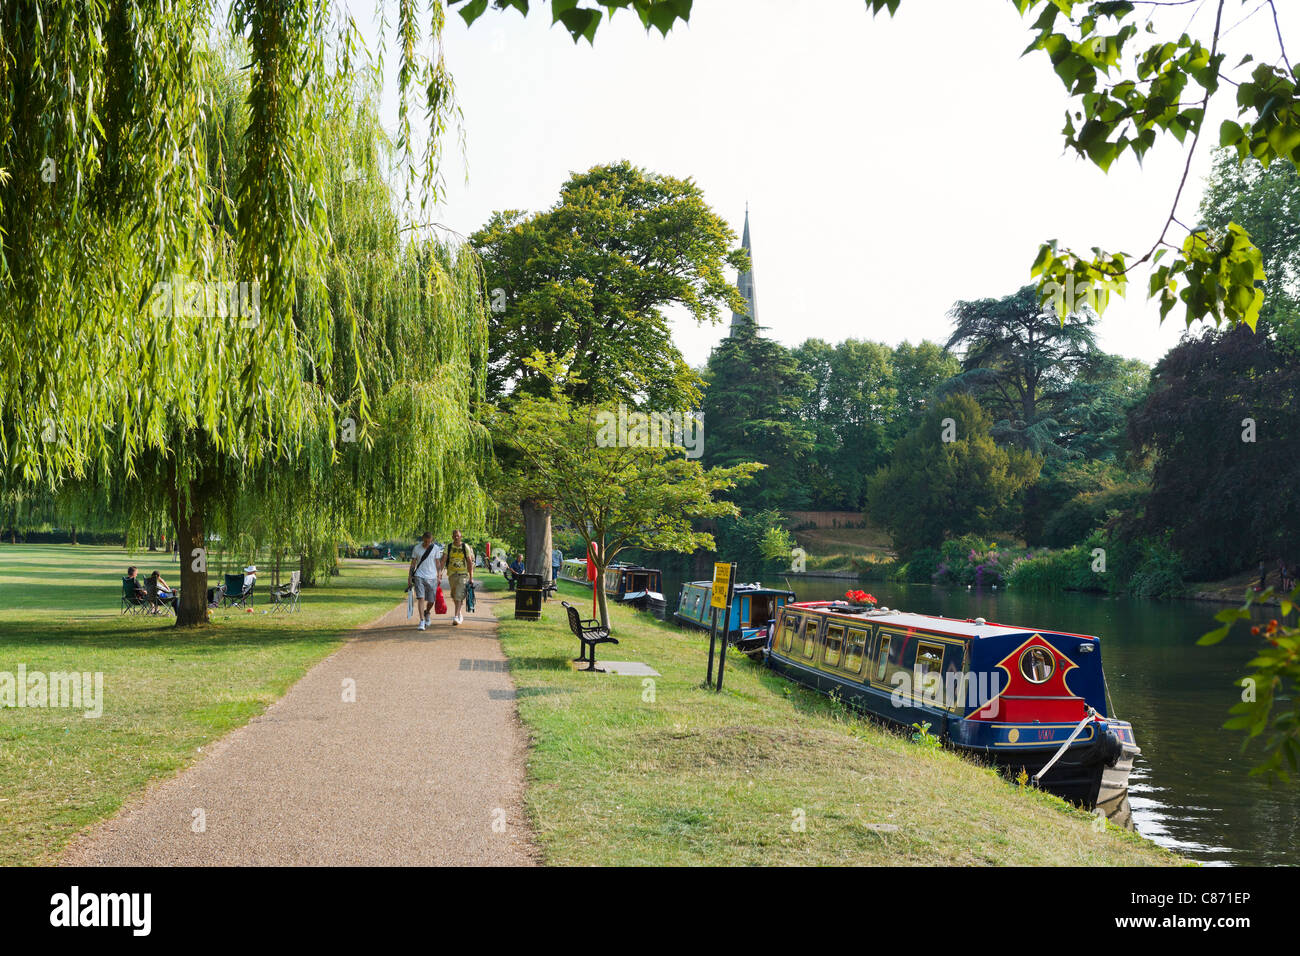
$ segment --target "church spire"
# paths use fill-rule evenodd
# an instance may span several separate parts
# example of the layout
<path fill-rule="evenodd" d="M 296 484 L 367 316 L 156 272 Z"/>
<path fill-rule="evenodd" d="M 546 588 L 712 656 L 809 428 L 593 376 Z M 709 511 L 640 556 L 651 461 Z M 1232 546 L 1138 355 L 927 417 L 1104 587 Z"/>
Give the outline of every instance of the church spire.
<path fill-rule="evenodd" d="M 730 330 L 733 335 L 743 323 L 756 324 L 756 299 L 754 282 L 748 206 L 746 202 L 746 207 L 742 241 L 742 247 L 751 257 L 750 267 L 738 276 L 737 287 L 747 306 L 747 314 L 733 311 Z"/>

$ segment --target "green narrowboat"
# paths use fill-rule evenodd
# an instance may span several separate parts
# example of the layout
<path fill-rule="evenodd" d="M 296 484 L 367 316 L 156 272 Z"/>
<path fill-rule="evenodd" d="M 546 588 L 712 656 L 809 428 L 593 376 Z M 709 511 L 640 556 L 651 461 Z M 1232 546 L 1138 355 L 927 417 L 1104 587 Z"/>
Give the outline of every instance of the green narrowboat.
<path fill-rule="evenodd" d="M 780 608 L 795 600 L 795 593 L 786 589 L 767 588 L 760 583 L 736 583 L 734 590 L 728 639 L 730 643 L 746 651 L 752 644 L 759 648 L 766 643 L 768 626 L 775 619 Z M 682 624 L 707 630 L 711 628 L 711 605 L 712 581 L 684 582 L 679 597 L 679 603 L 673 618 Z M 718 628 L 723 627 L 725 610 L 718 610 Z"/>

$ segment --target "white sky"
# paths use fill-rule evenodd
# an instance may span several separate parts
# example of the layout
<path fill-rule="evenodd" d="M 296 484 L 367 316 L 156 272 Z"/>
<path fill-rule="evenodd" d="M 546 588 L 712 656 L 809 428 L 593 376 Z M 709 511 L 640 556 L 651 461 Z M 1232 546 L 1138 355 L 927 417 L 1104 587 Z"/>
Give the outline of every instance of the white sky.
<path fill-rule="evenodd" d="M 1173 199 L 1185 154 L 1174 139 L 1159 142 L 1141 169 L 1129 155 L 1105 173 L 1065 152 L 1061 135 L 1067 98 L 1044 53 L 1020 57 L 1031 33 L 1007 0 L 905 0 L 897 17 L 871 18 L 861 0 L 696 0 L 690 23 L 662 39 L 625 11 L 602 25 L 593 47 L 573 43 L 544 6 L 528 16 L 490 10 L 471 29 L 452 13 L 446 37 L 447 57 L 464 114 L 465 164 L 452 141 L 444 164 L 448 193 L 433 218 L 463 235 L 480 227 L 494 209 L 546 209 L 570 173 L 623 158 L 655 172 L 693 178 L 740 236 L 746 200 L 750 207 L 758 317 L 771 336 L 790 346 L 814 335 L 834 342 L 852 336 L 887 342 L 946 339 L 951 325 L 945 314 L 956 300 L 1009 294 L 1025 283 L 1039 242 L 1054 238 L 1081 251 L 1097 245 L 1140 255 L 1155 241 Z M 1146 276 L 1136 276 L 1127 301 L 1113 300 L 1099 328 L 1102 348 L 1153 363 L 1175 342 L 1184 327 L 1176 312 L 1163 327 L 1145 297 Z M 1268 9 L 1225 35 L 1230 67 L 1247 51 L 1272 62 L 1278 50 Z M 1234 101 L 1230 88 L 1219 95 L 1179 210 L 1184 221 L 1193 221 L 1219 124 Z M 674 337 L 690 363 L 698 366 L 725 333 L 729 314 L 720 325 L 699 327 L 687 318 L 674 320 Z M 1165 12 L 1160 32 L 1182 32 L 1198 7 L 1193 33 L 1207 39 L 1215 5 L 1211 2 Z M 373 0 L 351 0 L 343 4 L 372 38 L 379 33 Z M 396 129 L 395 54 L 387 45 L 386 125 Z M 1300 4 L 1287 0 L 1281 28 L 1300 52 Z M 1230 0 L 1223 23 L 1231 28 L 1259 4 Z"/>

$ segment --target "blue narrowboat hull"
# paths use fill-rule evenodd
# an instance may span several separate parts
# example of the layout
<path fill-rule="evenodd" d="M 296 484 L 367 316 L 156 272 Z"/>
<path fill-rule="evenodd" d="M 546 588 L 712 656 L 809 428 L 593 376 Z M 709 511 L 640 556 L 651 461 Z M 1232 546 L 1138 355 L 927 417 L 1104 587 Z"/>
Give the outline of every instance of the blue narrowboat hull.
<path fill-rule="evenodd" d="M 825 693 L 835 692 L 846 704 L 905 730 L 916 724 L 931 724 L 927 731 L 961 752 L 988 762 L 1015 776 L 1023 769 L 1032 780 L 1074 731 L 1076 723 L 996 723 L 966 720 L 939 709 L 922 705 L 898 707 L 891 705 L 890 696 L 852 681 L 805 667 L 796 662 L 770 654 L 767 664 L 776 672 L 810 688 Z M 1104 772 L 1110 763 L 1122 754 L 1124 740 L 1132 741 L 1131 723 L 1106 719 L 1098 725 L 1086 727 L 1051 769 L 1049 781 L 1044 781 L 1044 788 L 1068 801 L 1092 808 L 1100 803 Z"/>
<path fill-rule="evenodd" d="M 1044 789 L 1074 804 L 1102 810 L 1114 824 L 1132 828 L 1127 786 L 1137 749 L 1131 723 L 1109 716 L 1097 640 L 1082 635 L 1043 633 L 974 621 L 961 622 L 895 612 L 847 613 L 827 605 L 795 605 L 785 608 L 771 639 L 763 645 L 763 656 L 774 671 L 809 688 L 836 695 L 851 707 L 905 730 L 920 725 L 949 747 L 992 764 L 1013 778 L 1023 772 Z M 1016 676 L 1020 664 L 1036 654 L 1023 681 Z M 1031 667 L 1034 662 L 1045 668 L 1042 676 Z M 1048 683 L 1059 674 L 1059 687 Z"/>

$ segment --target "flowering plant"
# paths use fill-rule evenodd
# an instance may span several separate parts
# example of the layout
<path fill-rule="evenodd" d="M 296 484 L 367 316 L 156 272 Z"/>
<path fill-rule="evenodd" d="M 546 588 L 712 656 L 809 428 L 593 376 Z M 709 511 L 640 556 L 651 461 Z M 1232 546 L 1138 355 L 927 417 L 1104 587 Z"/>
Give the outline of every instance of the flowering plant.
<path fill-rule="evenodd" d="M 845 598 L 850 601 L 857 604 L 868 604 L 875 605 L 878 601 L 873 595 L 861 590 L 850 590 L 845 592 Z"/>

